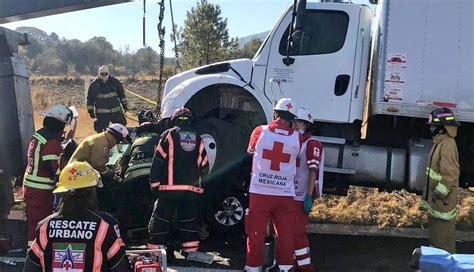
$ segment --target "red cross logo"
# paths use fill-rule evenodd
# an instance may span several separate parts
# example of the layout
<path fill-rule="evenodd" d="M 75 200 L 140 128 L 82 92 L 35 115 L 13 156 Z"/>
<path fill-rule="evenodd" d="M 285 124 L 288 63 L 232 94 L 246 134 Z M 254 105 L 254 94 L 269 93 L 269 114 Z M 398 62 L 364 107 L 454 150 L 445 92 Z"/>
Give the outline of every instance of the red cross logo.
<path fill-rule="evenodd" d="M 63 267 L 66 271 L 69 271 L 72 267 L 72 266 L 69 260 L 68 260 L 64 262 Z"/>
<path fill-rule="evenodd" d="M 289 110 L 293 108 L 292 104 L 291 103 L 287 103 L 289 104 L 286 104 L 287 109 Z"/>
<path fill-rule="evenodd" d="M 71 168 L 69 171 L 69 172 L 71 175 L 75 175 L 77 172 L 78 171 L 74 168 Z"/>
<path fill-rule="evenodd" d="M 270 169 L 274 171 L 279 171 L 280 169 L 280 163 L 289 163 L 291 156 L 290 154 L 284 153 L 283 152 L 283 148 L 284 144 L 281 142 L 275 142 L 274 141 L 272 150 L 264 149 L 263 148 L 262 159 L 266 159 L 271 161 L 271 164 Z"/>

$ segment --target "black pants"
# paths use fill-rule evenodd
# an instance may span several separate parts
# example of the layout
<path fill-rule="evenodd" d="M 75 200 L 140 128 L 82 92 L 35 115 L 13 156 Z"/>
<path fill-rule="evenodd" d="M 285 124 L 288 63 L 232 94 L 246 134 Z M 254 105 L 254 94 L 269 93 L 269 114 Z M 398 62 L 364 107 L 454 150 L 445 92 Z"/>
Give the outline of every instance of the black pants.
<path fill-rule="evenodd" d="M 171 237 L 173 227 L 177 230 L 182 246 L 183 251 L 196 251 L 199 245 L 198 220 L 198 204 L 197 200 L 183 199 L 167 199 L 159 198 L 155 203 L 153 212 L 148 227 L 150 242 L 154 244 L 165 245 L 168 243 Z M 176 219 L 174 222 L 173 218 L 176 213 Z"/>
<path fill-rule="evenodd" d="M 127 123 L 126 119 L 123 113 L 121 112 L 117 112 L 113 113 L 97 113 L 96 115 L 96 119 L 94 123 L 94 130 L 97 132 L 102 132 L 106 130 L 109 125 L 109 123 L 117 123 L 121 124 L 125 126 Z"/>

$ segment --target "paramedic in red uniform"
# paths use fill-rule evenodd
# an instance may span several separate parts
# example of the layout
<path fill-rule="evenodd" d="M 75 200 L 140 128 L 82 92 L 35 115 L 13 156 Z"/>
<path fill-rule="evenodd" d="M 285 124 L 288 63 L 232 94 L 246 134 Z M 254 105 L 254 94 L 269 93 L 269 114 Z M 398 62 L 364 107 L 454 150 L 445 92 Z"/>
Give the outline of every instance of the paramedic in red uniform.
<path fill-rule="evenodd" d="M 267 231 L 267 225 L 271 217 L 275 230 L 277 249 L 276 258 L 280 271 L 288 271 L 292 268 L 294 260 L 293 255 L 293 212 L 295 191 L 294 182 L 296 171 L 296 162 L 300 147 L 299 134 L 291 128 L 291 123 L 296 115 L 296 104 L 289 98 L 281 98 L 274 108 L 274 120 L 267 125 L 262 125 L 255 128 L 250 138 L 248 153 L 253 154 L 252 170 L 250 186 L 249 207 L 245 222 L 245 227 L 247 235 L 247 254 L 245 271 L 260 271 L 263 264 L 263 253 L 264 241 Z"/>
<path fill-rule="evenodd" d="M 155 203 L 154 209 L 148 225 L 149 237 L 148 248 L 153 249 L 166 247 L 171 237 L 172 231 L 172 225 L 178 230 L 180 239 L 182 243 L 182 252 L 186 253 L 197 251 L 199 246 L 198 219 L 198 211 L 199 200 L 204 192 L 202 182 L 209 172 L 209 164 L 207 155 L 202 138 L 191 128 L 193 115 L 188 108 L 180 107 L 173 113 L 172 120 L 174 126 L 163 133 L 156 149 L 151 168 L 149 180 L 152 189 L 158 191 L 158 199 Z M 177 221 L 172 223 L 175 212 L 177 216 Z M 173 252 L 169 252 L 172 259 Z"/>
<path fill-rule="evenodd" d="M 320 194 L 319 188 L 314 188 L 318 181 L 322 183 L 322 171 L 323 167 L 322 156 L 323 146 L 319 141 L 312 139 L 310 130 L 313 123 L 313 117 L 309 111 L 300 107 L 297 112 L 297 116 L 294 121 L 293 125 L 293 129 L 302 135 L 302 143 L 297 162 L 297 167 L 295 181 L 295 192 L 294 211 L 295 215 L 294 228 L 294 253 L 297 267 L 297 271 L 315 271 L 311 259 L 308 237 L 306 233 L 310 213 L 314 197 Z"/>
<path fill-rule="evenodd" d="M 61 169 L 64 167 L 63 148 L 61 144 L 63 137 L 65 126 L 73 119 L 72 111 L 63 105 L 54 105 L 45 112 L 41 112 L 40 115 L 44 116 L 43 127 L 34 133 L 29 143 L 27 158 L 27 166 L 24 174 L 23 187 L 26 206 L 26 212 L 28 227 L 28 246 L 32 246 L 31 245 L 35 236 L 35 229 L 38 222 L 52 213 L 53 209 L 53 191 Z"/>
<path fill-rule="evenodd" d="M 120 235 L 117 220 L 107 213 L 98 211 L 97 195 L 96 188 L 102 185 L 100 175 L 89 163 L 76 161 L 68 164 L 61 172 L 57 188 L 53 193 L 63 193 L 60 204 L 59 211 L 45 218 L 38 224 L 34 241 L 27 255 L 24 272 L 58 271 L 93 272 L 106 271 L 121 272 L 130 271 L 130 265 L 125 252 L 125 246 Z"/>

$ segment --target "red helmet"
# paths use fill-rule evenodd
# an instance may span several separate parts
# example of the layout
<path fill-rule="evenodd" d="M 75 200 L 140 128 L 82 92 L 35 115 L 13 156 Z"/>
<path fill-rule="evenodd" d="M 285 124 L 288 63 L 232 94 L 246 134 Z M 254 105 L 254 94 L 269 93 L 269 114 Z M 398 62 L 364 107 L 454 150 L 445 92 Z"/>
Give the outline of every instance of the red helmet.
<path fill-rule="evenodd" d="M 184 107 L 183 107 L 176 109 L 172 116 L 171 120 L 174 122 L 181 121 L 192 121 L 190 120 L 194 117 L 193 116 L 190 110 Z"/>

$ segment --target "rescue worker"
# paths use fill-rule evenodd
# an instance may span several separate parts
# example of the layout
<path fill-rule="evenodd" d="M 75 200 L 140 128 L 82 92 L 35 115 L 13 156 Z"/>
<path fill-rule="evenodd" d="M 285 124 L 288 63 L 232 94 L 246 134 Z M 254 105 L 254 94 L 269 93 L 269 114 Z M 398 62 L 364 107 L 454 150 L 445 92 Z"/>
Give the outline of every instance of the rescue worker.
<path fill-rule="evenodd" d="M 457 214 L 456 209 L 458 200 L 460 168 L 458 158 L 458 152 L 455 140 L 457 133 L 457 128 L 461 124 L 456 120 L 452 111 L 447 108 L 439 108 L 432 111 L 430 114 L 428 123 L 433 140 L 434 145 L 431 151 L 426 172 L 427 176 L 427 181 L 424 190 L 421 205 L 421 209 L 428 211 L 428 218 L 430 238 L 430 243 L 432 247 L 443 249 L 453 254 L 456 252 L 455 239 L 455 223 Z"/>
<path fill-rule="evenodd" d="M 29 143 L 27 157 L 27 166 L 24 174 L 23 187 L 25 201 L 28 226 L 28 244 L 31 245 L 35 235 L 35 229 L 38 222 L 52 213 L 54 197 L 52 191 L 54 190 L 56 181 L 61 169 L 64 167 L 63 148 L 61 144 L 65 127 L 72 119 L 72 114 L 70 110 L 63 105 L 54 105 L 45 112 L 41 112 L 40 115 L 44 116 L 43 123 L 43 127 L 34 133 Z"/>
<path fill-rule="evenodd" d="M 258 126 L 252 132 L 247 152 L 253 156 L 251 179 L 249 191 L 249 207 L 245 222 L 245 227 L 247 235 L 247 254 L 245 271 L 260 271 L 263 264 L 263 253 L 264 241 L 267 231 L 267 225 L 271 217 L 276 235 L 277 254 L 276 258 L 280 271 L 289 271 L 293 265 L 293 252 L 294 202 L 295 190 L 294 179 L 296 172 L 296 162 L 300 147 L 299 134 L 291 128 L 291 123 L 296 115 L 296 104 L 289 98 L 282 98 L 276 104 L 273 115 L 274 120 L 267 125 Z"/>
<path fill-rule="evenodd" d="M 323 166 L 322 161 L 323 147 L 321 143 L 311 137 L 311 128 L 313 124 L 313 117 L 309 111 L 300 107 L 297 111 L 297 116 L 294 121 L 293 125 L 293 129 L 302 135 L 302 143 L 299 155 L 297 161 L 295 181 L 295 186 L 294 209 L 295 213 L 294 228 L 294 253 L 296 261 L 297 271 L 314 271 L 314 267 L 311 261 L 309 242 L 307 235 L 307 228 L 309 220 L 309 214 L 311 210 L 314 197 L 318 196 L 322 193 L 315 186 L 318 182 L 322 182 L 322 170 Z"/>
<path fill-rule="evenodd" d="M 136 130 L 136 137 L 131 147 L 130 156 L 130 160 L 124 177 L 123 188 L 124 193 L 121 199 L 118 217 L 121 223 L 122 227 L 126 227 L 136 224 L 143 226 L 147 224 L 150 216 L 155 198 L 153 193 L 149 188 L 149 177 L 155 150 L 160 138 L 156 130 L 155 124 L 148 122 L 143 122 Z M 136 210 L 144 211 L 141 213 L 135 213 Z"/>
<path fill-rule="evenodd" d="M 59 211 L 47 217 L 39 223 L 36 232 L 36 237 L 31 248 L 28 252 L 24 272 L 49 271 L 130 271 L 130 265 L 125 252 L 125 246 L 121 238 L 117 221 L 109 214 L 98 211 L 96 187 L 100 185 L 100 175 L 86 162 L 71 162 L 61 172 L 59 179 L 58 186 L 53 193 L 64 193 L 61 200 Z"/>
<path fill-rule="evenodd" d="M 183 107 L 177 109 L 172 116 L 173 127 L 163 132 L 154 156 L 150 176 L 150 185 L 152 189 L 158 191 L 158 197 L 148 226 L 149 236 L 149 248 L 164 248 L 169 241 L 171 233 L 171 224 L 175 211 L 177 215 L 176 221 L 173 225 L 178 232 L 182 243 L 181 248 L 184 254 L 198 250 L 199 245 L 198 220 L 198 211 L 199 201 L 204 191 L 202 182 L 208 173 L 209 169 L 208 157 L 202 139 L 191 127 L 193 116 L 189 109 Z"/>
<path fill-rule="evenodd" d="M 109 123 L 118 123 L 125 126 L 127 123 L 123 112 L 128 110 L 128 103 L 124 93 L 124 89 L 120 81 L 110 75 L 109 70 L 107 66 L 101 66 L 98 71 L 98 78 L 93 81 L 90 85 L 87 94 L 87 109 L 89 114 L 92 119 L 96 119 L 94 122 L 94 130 L 97 132 L 103 132 L 109 125 Z"/>
<path fill-rule="evenodd" d="M 120 124 L 112 124 L 106 131 L 86 137 L 79 145 L 75 152 L 73 154 L 69 162 L 78 161 L 86 161 L 95 169 L 100 172 L 101 176 L 104 178 L 104 187 L 98 190 L 99 196 L 99 208 L 104 211 L 111 212 L 115 212 L 116 208 L 115 205 L 114 192 L 117 186 L 115 186 L 112 182 L 119 183 L 123 180 L 121 177 L 106 165 L 109 159 L 110 151 L 116 144 L 122 141 L 131 142 L 129 133 L 126 127 Z"/>

